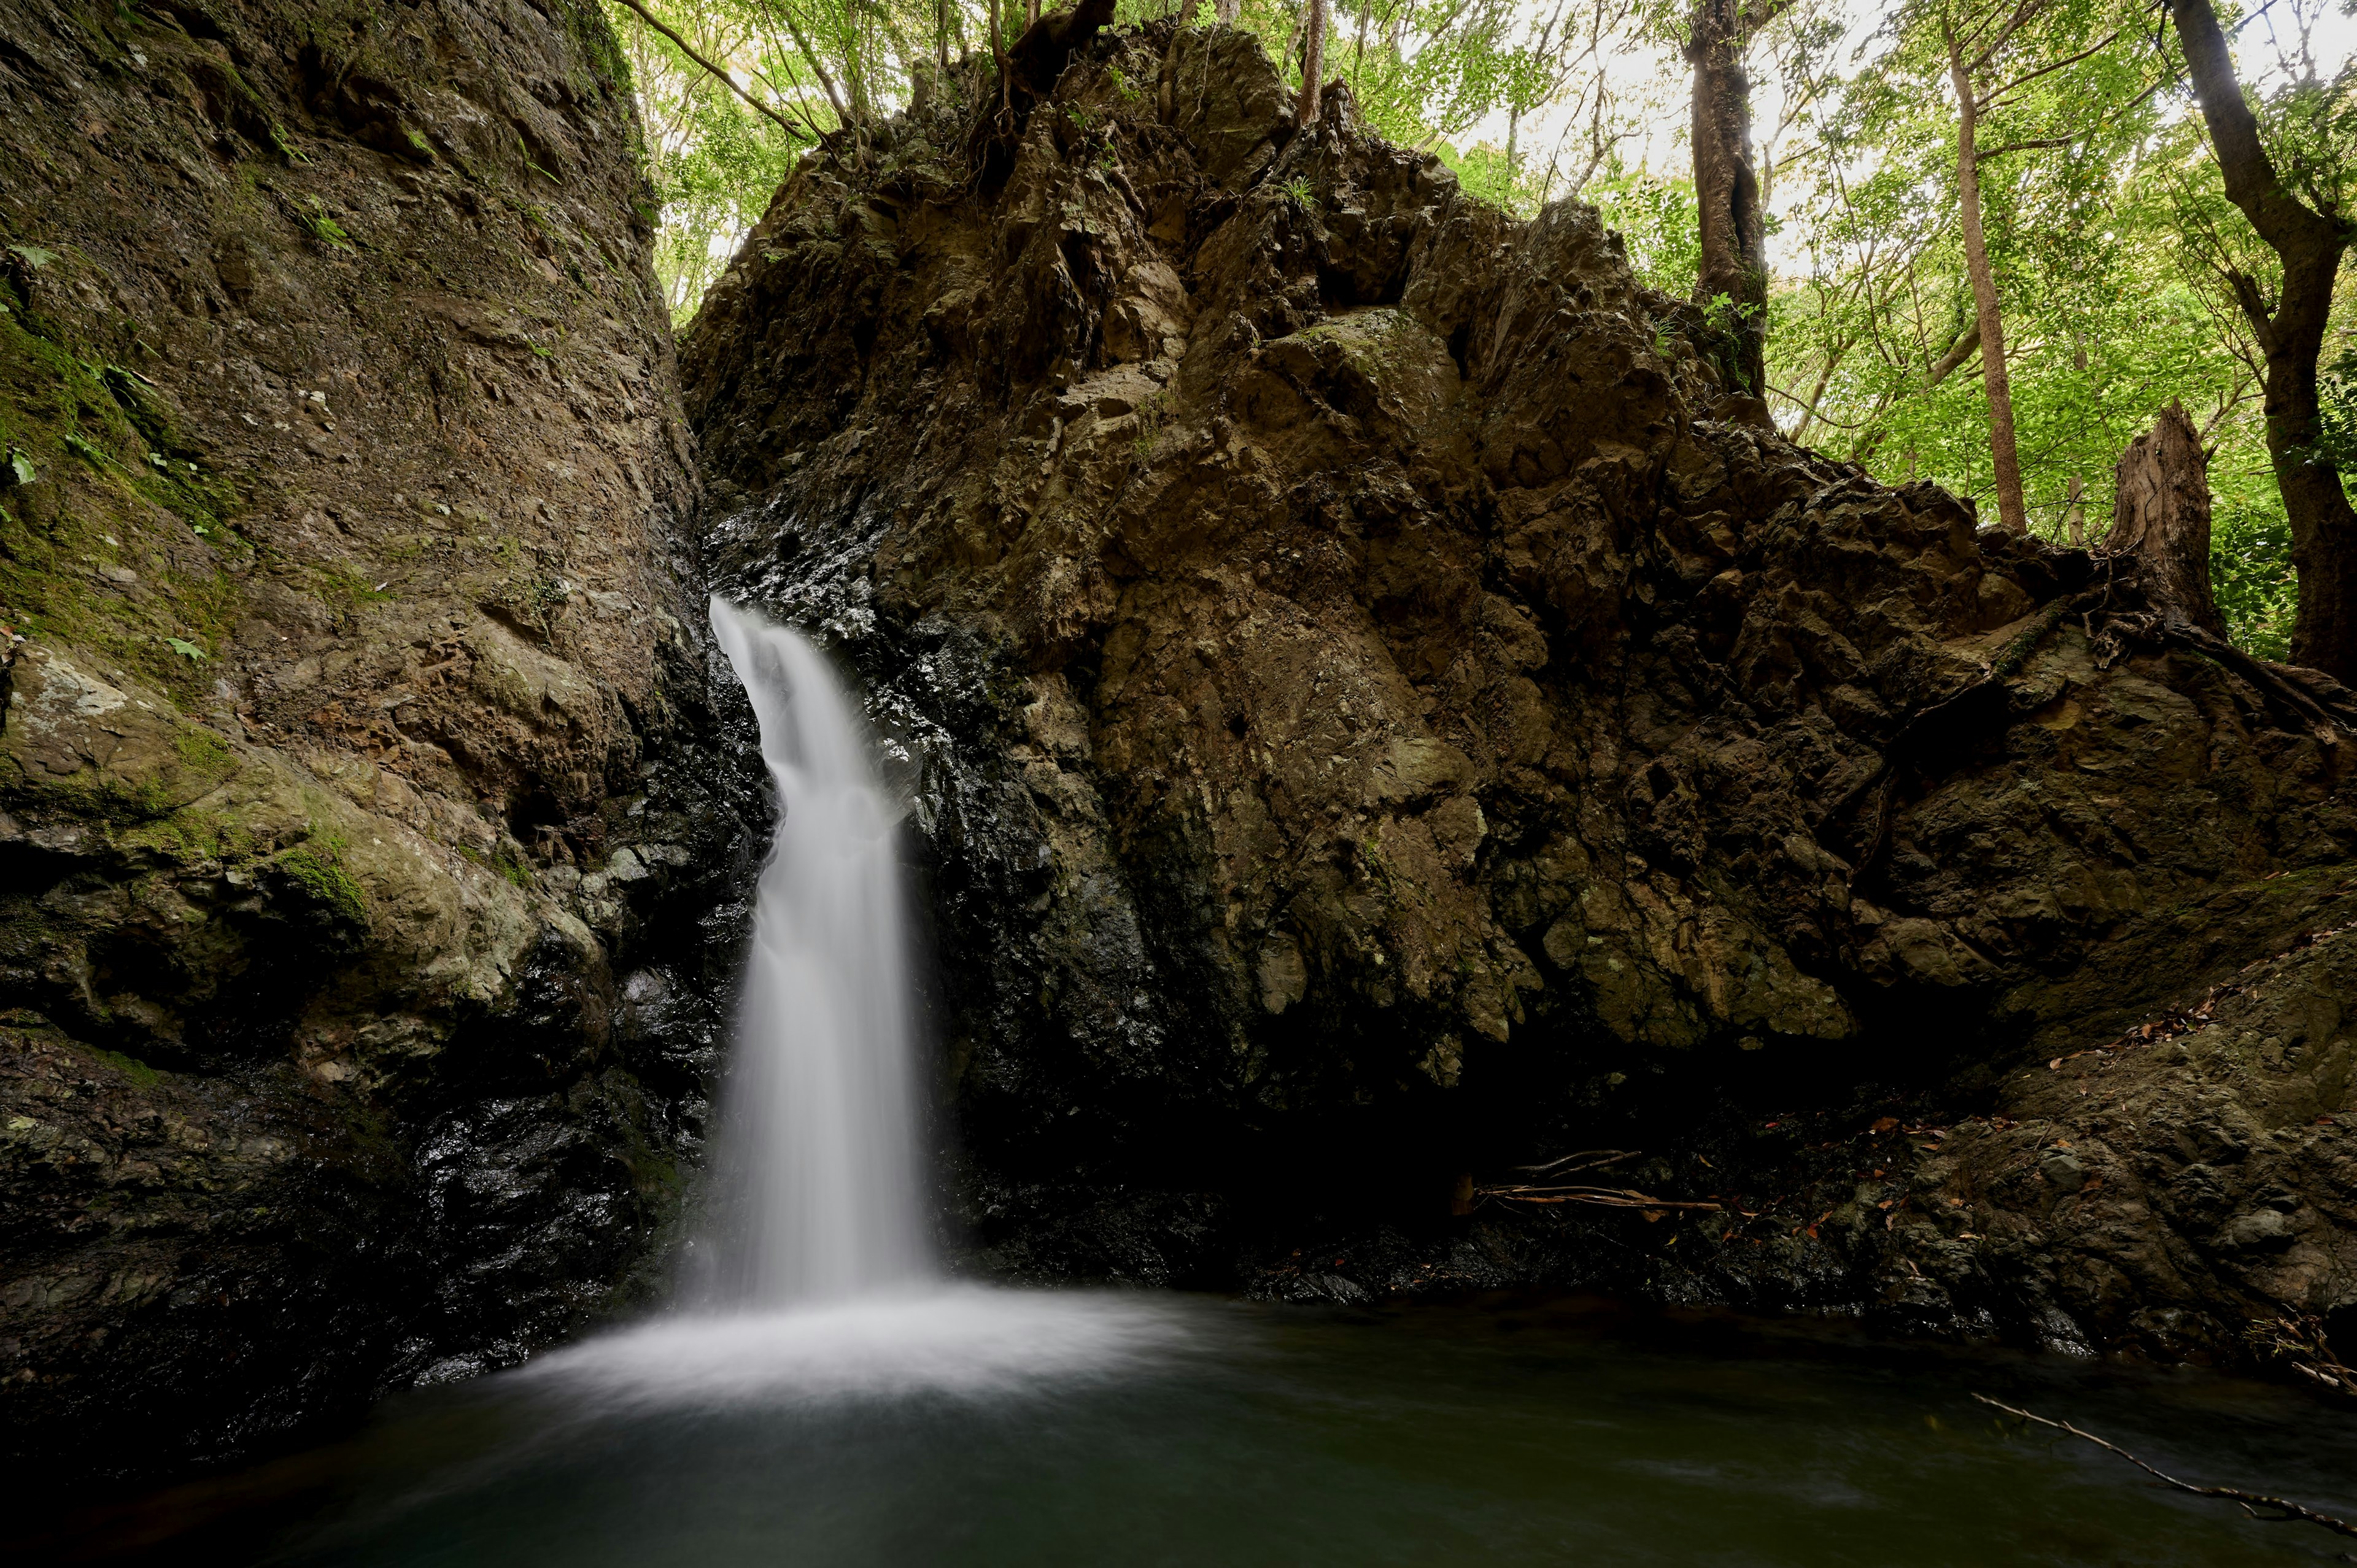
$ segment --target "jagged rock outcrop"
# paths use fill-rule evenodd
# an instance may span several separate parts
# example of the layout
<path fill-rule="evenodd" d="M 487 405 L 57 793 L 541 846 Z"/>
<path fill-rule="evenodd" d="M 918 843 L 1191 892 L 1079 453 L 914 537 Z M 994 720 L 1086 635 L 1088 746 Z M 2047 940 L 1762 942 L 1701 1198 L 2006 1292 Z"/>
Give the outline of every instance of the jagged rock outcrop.
<path fill-rule="evenodd" d="M 396 1383 L 503 1363 L 609 1306 L 667 1221 L 694 1138 L 731 946 L 740 842 L 759 789 L 716 732 L 684 520 L 696 501 L 621 62 L 589 0 L 420 0 L 373 8 L 177 0 L 124 8 L 6 0 L 0 30 L 0 618 L 10 631 L 0 734 L 0 1407 L 15 1470 L 129 1471 L 219 1455 Z"/>
<path fill-rule="evenodd" d="M 905 752 L 932 900 L 952 1184 L 980 1267 L 1222 1281 L 1308 1295 L 1536 1279 L 1601 1281 L 1673 1297 L 1861 1309 L 1922 1329 L 2225 1355 L 2249 1319 L 2357 1304 L 2341 947 L 2352 821 L 2339 688 L 2173 642 L 2127 568 L 1990 530 L 1932 486 L 1897 489 L 1714 413 L 1720 350 L 1694 310 L 1641 289 L 1590 209 L 1563 202 L 1522 223 L 1467 198 L 1437 163 L 1368 136 L 1340 95 L 1307 130 L 1250 38 L 1157 26 L 1094 41 L 1012 127 L 980 76 L 952 77 L 917 113 L 807 159 L 714 291 L 681 354 L 714 504 L 706 549 L 726 585 L 834 638 Z M 1636 1148 L 1612 1183 L 1726 1208 L 1702 1216 L 1450 1201 L 1548 1155 Z M 2197 1028 L 2142 1027 L 2227 985 Z"/>

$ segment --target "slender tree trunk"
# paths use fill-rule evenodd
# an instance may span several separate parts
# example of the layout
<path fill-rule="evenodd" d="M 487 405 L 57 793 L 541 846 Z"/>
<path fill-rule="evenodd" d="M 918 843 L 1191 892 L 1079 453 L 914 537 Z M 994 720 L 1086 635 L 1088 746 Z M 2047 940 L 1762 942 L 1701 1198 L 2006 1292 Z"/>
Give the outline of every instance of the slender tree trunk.
<path fill-rule="evenodd" d="M 2236 79 L 2225 39 L 2208 0 L 2169 0 L 2193 83 L 2218 157 L 2226 194 L 2282 262 L 2281 295 L 2271 311 L 2254 282 L 2237 272 L 2229 280 L 2266 355 L 2265 437 L 2286 508 L 2298 583 L 2298 607 L 2290 652 L 2294 662 L 2319 669 L 2346 682 L 2357 683 L 2357 517 L 2338 470 L 2311 456 L 2320 432 L 2317 370 L 2341 255 L 2352 240 L 2352 224 L 2311 209 L 2286 187 L 2259 137 L 2257 124 Z"/>
<path fill-rule="evenodd" d="M 1961 227 L 1971 285 L 1975 298 L 1992 456 L 2001 525 L 2017 533 L 2026 532 L 2028 526 L 2018 453 L 2000 304 L 1983 229 L 1976 141 L 1978 106 L 1975 90 L 1953 29 L 1946 37 L 1952 81 L 1960 103 L 1957 162 Z"/>
<path fill-rule="evenodd" d="M 1026 28 L 1038 21 L 1040 12 L 1040 0 L 1026 0 Z"/>
<path fill-rule="evenodd" d="M 1214 9 L 1217 19 L 1222 26 L 1232 26 L 1236 21 L 1241 0 L 1214 0 Z"/>
<path fill-rule="evenodd" d="M 1320 79 L 1323 68 L 1323 48 L 1328 22 L 1328 0 L 1309 0 L 1303 51 L 1303 73 L 1297 116 L 1298 124 L 1305 126 L 1314 124 L 1318 117 L 1320 105 Z"/>
<path fill-rule="evenodd" d="M 780 11 L 781 16 L 795 44 L 817 78 L 841 125 L 848 126 L 854 124 L 853 114 L 817 51 L 813 48 L 807 38 L 791 14 Z"/>
<path fill-rule="evenodd" d="M 2180 403 L 2173 403 L 2159 416 L 2153 431 L 2134 440 L 2118 461 L 2113 527 L 2103 543 L 2106 553 L 2141 556 L 2166 607 L 2194 625 L 2222 637 L 2226 630 L 2214 601 L 2210 577 L 2211 499 L 2200 435 Z"/>
<path fill-rule="evenodd" d="M 1685 54 L 1693 69 L 1691 130 L 1700 252 L 1696 299 L 1705 306 L 1723 295 L 1736 309 L 1736 318 L 1725 325 L 1737 338 L 1736 377 L 1745 396 L 1763 399 L 1767 289 L 1764 222 L 1751 143 L 1750 86 L 1743 58 L 1751 32 L 1766 16 L 1745 11 L 1739 0 L 1697 0 Z"/>
<path fill-rule="evenodd" d="M 1178 27 L 1191 28 L 1195 24 L 1199 0 L 1181 0 L 1178 14 Z"/>
<path fill-rule="evenodd" d="M 2082 546 L 2084 542 L 2083 478 L 2075 472 L 2069 477 L 2066 499 L 2065 528 L 2069 542 L 2074 546 Z M 2074 340 L 2073 365 L 2075 371 L 2083 374 L 2088 367 L 2089 360 L 2083 337 Z"/>

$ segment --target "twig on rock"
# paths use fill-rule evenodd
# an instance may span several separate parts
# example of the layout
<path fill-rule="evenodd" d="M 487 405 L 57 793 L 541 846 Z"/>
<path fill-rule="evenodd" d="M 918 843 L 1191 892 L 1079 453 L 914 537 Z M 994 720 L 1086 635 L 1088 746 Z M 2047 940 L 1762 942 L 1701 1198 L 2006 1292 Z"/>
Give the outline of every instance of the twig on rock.
<path fill-rule="evenodd" d="M 1572 1154 L 1544 1164 L 1513 1167 L 1519 1172 L 1535 1177 L 1544 1177 L 1598 1168 L 1636 1157 L 1641 1151 L 1630 1150 L 1591 1150 Z"/>
<path fill-rule="evenodd" d="M 2121 1447 L 2068 1423 L 2049 1419 L 1975 1392 L 1974 1400 L 2019 1419 L 2072 1434 L 2131 1463 L 2170 1487 L 2194 1495 L 2234 1501 L 2252 1518 L 2268 1521 L 2304 1521 L 2351 1537 L 2357 1537 L 2357 1525 L 2286 1499 L 2232 1487 L 2201 1486 L 2170 1476 Z"/>
<path fill-rule="evenodd" d="M 1615 1189 L 1580 1186 L 1499 1186 L 1475 1188 L 1474 1197 L 1544 1205 L 1577 1203 L 1605 1207 L 1663 1210 L 1686 1210 L 1720 1213 L 1724 1206 L 1717 1201 L 1685 1201 L 1663 1199 L 1633 1189 Z"/>

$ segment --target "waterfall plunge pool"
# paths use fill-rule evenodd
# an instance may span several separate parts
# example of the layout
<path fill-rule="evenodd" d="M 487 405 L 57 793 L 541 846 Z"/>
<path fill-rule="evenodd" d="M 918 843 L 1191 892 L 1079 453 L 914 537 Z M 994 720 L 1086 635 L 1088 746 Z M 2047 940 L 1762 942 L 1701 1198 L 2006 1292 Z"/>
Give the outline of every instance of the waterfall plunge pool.
<path fill-rule="evenodd" d="M 2285 1493 L 2343 1517 L 2357 1513 L 2357 1414 L 2262 1385 L 2203 1374 L 1882 1344 L 1832 1325 L 1629 1311 L 1594 1301 L 1511 1299 L 1338 1311 L 1170 1294 L 996 1291 L 970 1285 L 786 1314 L 660 1317 L 476 1381 L 395 1397 L 350 1439 L 28 1532 L 7 1531 L 49 1562 L 679 1568 L 1135 1564 L 1973 1565 L 2332 1563 L 2353 1543 L 2308 1525 L 2254 1523 L 2230 1504 L 2160 1490 L 2122 1460 L 2054 1434 L 2028 1434 L 1970 1400 L 1974 1390 L 2085 1427 L 2189 1479 Z"/>

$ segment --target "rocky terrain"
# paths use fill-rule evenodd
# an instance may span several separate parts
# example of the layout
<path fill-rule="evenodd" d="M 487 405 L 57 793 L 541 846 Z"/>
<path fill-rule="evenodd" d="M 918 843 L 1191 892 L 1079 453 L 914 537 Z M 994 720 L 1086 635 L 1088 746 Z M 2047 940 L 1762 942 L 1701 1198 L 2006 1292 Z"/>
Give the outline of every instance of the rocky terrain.
<path fill-rule="evenodd" d="M 232 1451 L 393 1386 L 501 1364 L 611 1308 L 650 1262 L 695 1144 L 756 789 L 707 699 L 702 606 L 685 527 L 698 497 L 649 248 L 653 205 L 632 150 L 634 116 L 613 43 L 588 0 L 432 0 L 382 7 L 168 0 L 126 8 L 5 0 L 0 26 L 0 620 L 9 627 L 0 746 L 0 1409 L 15 1474 L 131 1472 Z"/>
<path fill-rule="evenodd" d="M 2252 1325 L 2357 1305 L 2350 1101 L 2348 693 L 2185 632 L 2126 564 L 2011 537 L 1929 485 L 1892 489 L 1762 431 L 1756 404 L 1721 395 L 1717 344 L 1693 308 L 1643 290 L 1590 209 L 1563 202 L 1523 224 L 1465 197 L 1438 163 L 1370 137 L 1339 91 L 1307 129 L 1251 38 L 1161 26 L 1095 38 L 1003 107 L 979 75 L 949 78 L 922 110 L 804 162 L 684 338 L 682 375 L 709 484 L 708 562 L 725 587 L 825 632 L 864 678 L 906 764 L 935 916 L 946 1185 L 975 1268 L 1222 1284 L 1321 1299 L 1512 1283 L 1599 1283 L 1668 1299 L 1851 1311 L 1910 1331 L 2240 1360 Z"/>
<path fill-rule="evenodd" d="M 944 1244 L 974 1272 L 1205 1284 L 1318 1301 L 1510 1284 L 1596 1284 L 1665 1301 L 1849 1312 L 1905 1331 L 2244 1363 L 2357 1305 L 2350 1142 L 2351 697 L 2186 629 L 2134 564 L 2013 539 L 1931 486 L 1890 489 L 1765 431 L 1698 311 L 1637 286 L 1616 238 L 1575 202 L 1520 223 L 1464 196 L 1438 163 L 1366 135 L 1340 91 L 1306 129 L 1254 39 L 1225 29 L 1039 34 L 1003 102 L 974 63 L 931 81 L 919 108 L 805 159 L 672 358 L 621 68 L 588 0 L 427 0 L 377 9 L 158 0 L 130 9 L 0 0 L 0 1412 L 16 1475 L 146 1472 L 231 1454 L 395 1388 L 502 1365 L 648 1294 L 694 1166 L 764 805 L 744 714 L 699 629 L 705 580 L 817 631 L 861 679 L 909 800 L 930 941 Z"/>

